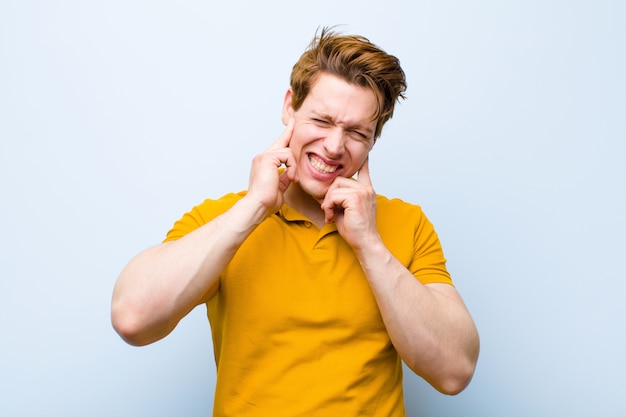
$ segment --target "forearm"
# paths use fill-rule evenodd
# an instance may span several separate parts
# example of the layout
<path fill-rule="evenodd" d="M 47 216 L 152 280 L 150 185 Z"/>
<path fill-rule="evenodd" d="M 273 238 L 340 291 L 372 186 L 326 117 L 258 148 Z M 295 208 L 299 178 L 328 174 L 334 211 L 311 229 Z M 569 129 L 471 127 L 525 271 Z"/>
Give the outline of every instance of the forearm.
<path fill-rule="evenodd" d="M 360 250 L 357 254 L 370 284 L 391 340 L 401 357 L 410 368 L 442 392 L 452 394 L 460 392 L 471 380 L 477 359 L 479 347 L 478 335 L 473 322 L 462 300 L 454 288 L 446 284 L 422 285 L 386 248 L 381 241 Z"/>
<path fill-rule="evenodd" d="M 167 242 L 144 251 L 132 260 L 121 273 L 114 289 L 112 304 L 112 319 L 114 327 L 127 342 L 134 345 L 145 345 L 160 339 L 170 333 L 182 318 L 196 306 L 207 300 L 216 292 L 219 285 L 219 276 L 244 240 L 265 217 L 266 213 L 244 198 L 234 205 L 230 210 L 177 241 Z"/>

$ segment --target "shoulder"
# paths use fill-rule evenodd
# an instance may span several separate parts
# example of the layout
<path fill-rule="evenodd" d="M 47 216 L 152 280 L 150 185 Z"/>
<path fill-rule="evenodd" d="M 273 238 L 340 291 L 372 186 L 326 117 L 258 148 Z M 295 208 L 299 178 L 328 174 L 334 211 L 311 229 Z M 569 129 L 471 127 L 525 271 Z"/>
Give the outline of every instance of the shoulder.
<path fill-rule="evenodd" d="M 425 241 L 433 238 L 437 239 L 434 227 L 423 211 L 421 206 L 407 202 L 397 198 L 389 198 L 382 196 L 377 196 L 376 217 L 377 226 L 383 240 L 391 247 L 421 246 Z"/>
<path fill-rule="evenodd" d="M 238 201 L 246 195 L 247 191 L 242 191 L 235 193 L 229 193 L 224 195 L 217 199 L 207 199 L 193 208 L 191 212 L 195 212 L 201 216 L 205 221 L 205 223 L 211 220 L 229 209 Z"/>
<path fill-rule="evenodd" d="M 228 193 L 217 199 L 207 199 L 195 206 L 189 211 L 184 214 L 180 219 L 175 222 L 173 228 L 167 233 L 166 241 L 177 239 L 202 226 L 227 211 L 238 201 L 246 195 L 247 191 L 243 191 L 236 193 Z"/>
<path fill-rule="evenodd" d="M 425 221 L 427 221 L 420 206 L 415 204 L 412 204 L 398 198 L 388 198 L 377 194 L 376 207 L 376 221 L 379 232 L 385 241 L 389 244 L 402 242 L 403 245 L 414 242 L 416 235 L 419 235 Z"/>
<path fill-rule="evenodd" d="M 382 239 L 387 247 L 401 263 L 407 267 L 411 273 L 423 283 L 439 283 L 452 284 L 451 278 L 445 266 L 446 262 L 438 236 L 433 225 L 424 213 L 419 205 L 409 203 L 399 199 L 391 199 L 381 196 L 377 196 L 377 226 Z"/>
<path fill-rule="evenodd" d="M 377 194 L 376 203 L 377 214 L 379 215 L 379 220 L 388 221 L 401 221 L 405 222 L 412 219 L 417 220 L 424 216 L 421 206 L 407 202 L 398 198 L 390 198 Z"/>

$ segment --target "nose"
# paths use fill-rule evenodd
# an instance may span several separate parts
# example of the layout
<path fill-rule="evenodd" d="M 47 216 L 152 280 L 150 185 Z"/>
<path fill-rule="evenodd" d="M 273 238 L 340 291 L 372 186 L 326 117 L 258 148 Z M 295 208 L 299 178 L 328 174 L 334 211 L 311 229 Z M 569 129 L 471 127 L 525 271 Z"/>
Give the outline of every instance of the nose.
<path fill-rule="evenodd" d="M 343 154 L 345 147 L 345 135 L 342 128 L 336 128 L 329 130 L 324 140 L 323 145 L 324 149 L 329 157 L 333 158 L 337 158 Z"/>

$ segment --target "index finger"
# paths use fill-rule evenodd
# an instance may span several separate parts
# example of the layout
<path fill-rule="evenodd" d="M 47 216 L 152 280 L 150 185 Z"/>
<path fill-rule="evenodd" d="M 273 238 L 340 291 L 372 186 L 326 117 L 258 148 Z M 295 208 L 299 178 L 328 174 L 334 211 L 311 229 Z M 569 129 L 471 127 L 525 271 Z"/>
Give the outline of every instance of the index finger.
<path fill-rule="evenodd" d="M 284 131 L 272 145 L 267 150 L 273 150 L 282 149 L 288 147 L 294 130 L 295 122 L 295 118 L 291 117 Z"/>
<path fill-rule="evenodd" d="M 362 165 L 358 171 L 357 178 L 357 182 L 364 184 L 371 185 L 371 179 L 369 169 L 369 157 L 367 157 Z"/>

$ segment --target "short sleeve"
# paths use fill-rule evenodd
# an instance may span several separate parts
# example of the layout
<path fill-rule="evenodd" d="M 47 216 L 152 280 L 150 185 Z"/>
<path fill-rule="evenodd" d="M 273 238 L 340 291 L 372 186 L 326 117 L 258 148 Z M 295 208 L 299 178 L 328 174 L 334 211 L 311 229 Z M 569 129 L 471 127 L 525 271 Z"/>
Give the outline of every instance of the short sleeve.
<path fill-rule="evenodd" d="M 167 234 L 163 242 L 171 241 L 179 239 L 214 219 L 228 210 L 245 195 L 245 191 L 238 193 L 229 193 L 216 200 L 214 199 L 208 199 L 196 206 L 190 211 L 186 213 L 178 220 L 174 224 Z"/>
<path fill-rule="evenodd" d="M 443 283 L 452 284 L 452 280 L 446 266 L 446 260 L 437 234 L 434 227 L 422 210 L 420 206 L 408 203 L 398 199 L 388 199 L 379 195 L 377 202 L 377 223 L 384 242 L 388 248 L 401 263 L 423 284 L 436 283 Z"/>
<path fill-rule="evenodd" d="M 445 283 L 453 285 L 451 277 L 446 266 L 446 261 L 440 241 L 433 225 L 422 211 L 420 210 L 415 232 L 414 255 L 412 260 L 408 267 L 411 272 L 415 276 L 424 284 L 431 283 Z"/>

